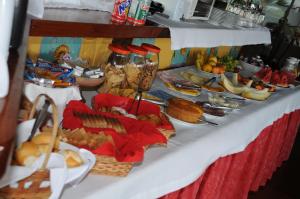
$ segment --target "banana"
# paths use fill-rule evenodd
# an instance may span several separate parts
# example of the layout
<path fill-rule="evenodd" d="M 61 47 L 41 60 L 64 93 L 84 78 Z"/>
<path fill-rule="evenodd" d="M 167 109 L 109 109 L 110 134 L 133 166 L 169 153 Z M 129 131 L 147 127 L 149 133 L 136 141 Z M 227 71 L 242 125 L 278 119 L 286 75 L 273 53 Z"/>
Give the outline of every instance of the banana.
<path fill-rule="evenodd" d="M 235 87 L 236 86 L 239 84 L 238 81 L 238 73 L 233 73 L 232 79 L 232 83 Z"/>
<path fill-rule="evenodd" d="M 235 94 L 239 95 L 240 94 L 245 90 L 246 86 L 241 86 L 235 85 L 223 74 L 221 74 L 221 81 L 223 85 L 225 88 L 226 89 L 232 93 Z"/>
<path fill-rule="evenodd" d="M 268 88 L 266 88 L 262 90 L 257 90 L 253 88 L 248 88 L 243 92 L 242 92 L 241 96 L 245 98 L 252 99 L 262 101 L 266 100 L 271 94 L 272 93 L 268 92 Z"/>

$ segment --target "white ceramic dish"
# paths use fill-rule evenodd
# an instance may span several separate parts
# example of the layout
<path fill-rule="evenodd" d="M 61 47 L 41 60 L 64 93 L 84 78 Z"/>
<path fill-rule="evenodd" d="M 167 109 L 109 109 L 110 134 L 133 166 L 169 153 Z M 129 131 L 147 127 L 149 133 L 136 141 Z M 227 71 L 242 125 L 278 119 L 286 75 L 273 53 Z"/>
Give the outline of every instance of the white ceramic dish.
<path fill-rule="evenodd" d="M 192 126 L 190 127 L 195 126 L 203 125 L 207 124 L 207 123 L 203 121 L 199 121 L 199 123 L 191 123 L 180 120 L 173 117 L 166 113 L 165 113 L 169 118 L 172 123 L 176 123 L 187 126 Z"/>
<path fill-rule="evenodd" d="M 248 75 L 251 76 L 253 75 L 261 69 L 261 67 L 253 65 L 250 64 L 240 60 L 240 65 L 241 63 L 242 69 L 246 72 L 247 72 Z"/>

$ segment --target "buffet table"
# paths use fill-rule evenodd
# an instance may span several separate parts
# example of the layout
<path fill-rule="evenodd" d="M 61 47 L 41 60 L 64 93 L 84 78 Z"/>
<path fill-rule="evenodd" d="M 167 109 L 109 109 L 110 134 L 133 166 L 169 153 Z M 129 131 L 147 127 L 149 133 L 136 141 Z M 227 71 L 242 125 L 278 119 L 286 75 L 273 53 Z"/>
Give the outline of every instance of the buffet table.
<path fill-rule="evenodd" d="M 106 198 L 156 198 L 171 193 L 164 198 L 194 198 L 200 196 L 200 198 L 218 198 L 222 193 L 222 198 L 246 198 L 249 190 L 257 190 L 259 186 L 263 185 L 281 163 L 288 158 L 299 124 L 300 110 L 300 87 L 279 90 L 264 102 L 248 101 L 245 107 L 226 116 L 215 120 L 220 124 L 218 127 L 206 125 L 190 125 L 173 122 L 176 129 L 176 136 L 169 140 L 167 148 L 156 147 L 149 149 L 146 153 L 143 163 L 134 167 L 127 177 L 116 177 L 89 175 L 78 187 L 66 189 L 61 198 Z M 178 190 L 188 185 L 185 189 Z"/>

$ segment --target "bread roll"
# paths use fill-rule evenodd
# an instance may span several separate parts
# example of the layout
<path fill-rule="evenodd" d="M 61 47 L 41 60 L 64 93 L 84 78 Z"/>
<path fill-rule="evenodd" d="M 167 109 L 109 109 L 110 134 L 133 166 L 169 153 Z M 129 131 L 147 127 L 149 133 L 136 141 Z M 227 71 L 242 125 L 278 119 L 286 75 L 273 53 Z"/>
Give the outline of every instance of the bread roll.
<path fill-rule="evenodd" d="M 43 132 L 33 137 L 31 141 L 37 145 L 48 145 L 50 143 L 52 136 L 52 132 Z M 56 139 L 54 146 L 54 149 L 58 149 L 59 147 L 59 139 Z"/>
<path fill-rule="evenodd" d="M 37 145 L 31 142 L 24 142 L 16 151 L 16 160 L 18 164 L 25 166 L 31 166 L 34 162 L 40 155 L 41 154 Z"/>
<path fill-rule="evenodd" d="M 83 164 L 84 163 L 82 159 L 79 154 L 71 150 L 66 150 L 62 151 L 62 153 L 66 162 L 68 167 L 70 168 L 77 167 Z"/>

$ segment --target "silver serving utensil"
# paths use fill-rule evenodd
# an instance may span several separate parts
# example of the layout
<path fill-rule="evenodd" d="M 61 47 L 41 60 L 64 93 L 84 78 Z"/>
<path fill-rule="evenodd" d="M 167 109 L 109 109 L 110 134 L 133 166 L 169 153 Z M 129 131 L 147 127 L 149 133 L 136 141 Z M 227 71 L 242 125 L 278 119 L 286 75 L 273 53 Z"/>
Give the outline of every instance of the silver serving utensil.
<path fill-rule="evenodd" d="M 165 101 L 160 101 L 148 99 L 143 98 L 142 100 L 147 101 L 160 106 L 167 107 L 167 102 Z"/>
<path fill-rule="evenodd" d="M 173 84 L 175 87 L 187 89 L 200 90 L 201 90 L 201 87 L 200 86 L 192 85 L 185 85 L 178 82 L 174 82 Z"/>
<path fill-rule="evenodd" d="M 35 134 L 37 130 L 43 122 L 45 122 L 46 119 L 48 115 L 48 109 L 50 105 L 50 102 L 47 100 L 45 100 L 45 103 L 42 108 L 38 114 L 38 115 L 33 126 L 31 133 L 27 141 L 31 141 Z"/>
<path fill-rule="evenodd" d="M 204 117 L 202 117 L 200 121 L 202 121 L 210 125 L 215 126 L 217 126 L 220 125 L 214 122 L 212 122 L 208 120 Z"/>
<path fill-rule="evenodd" d="M 247 99 L 243 98 L 234 97 L 222 96 L 226 99 L 233 100 L 241 101 L 245 101 Z"/>
<path fill-rule="evenodd" d="M 213 83 L 215 80 L 216 82 L 216 77 L 213 77 L 203 83 L 203 85 L 208 85 L 206 84 Z"/>
<path fill-rule="evenodd" d="M 228 107 L 224 106 L 214 105 L 209 102 L 205 101 L 206 102 L 201 102 L 203 106 L 212 107 L 213 108 L 217 108 L 225 110 L 231 110 L 236 109 L 234 110 L 238 110 L 240 109 Z"/>

